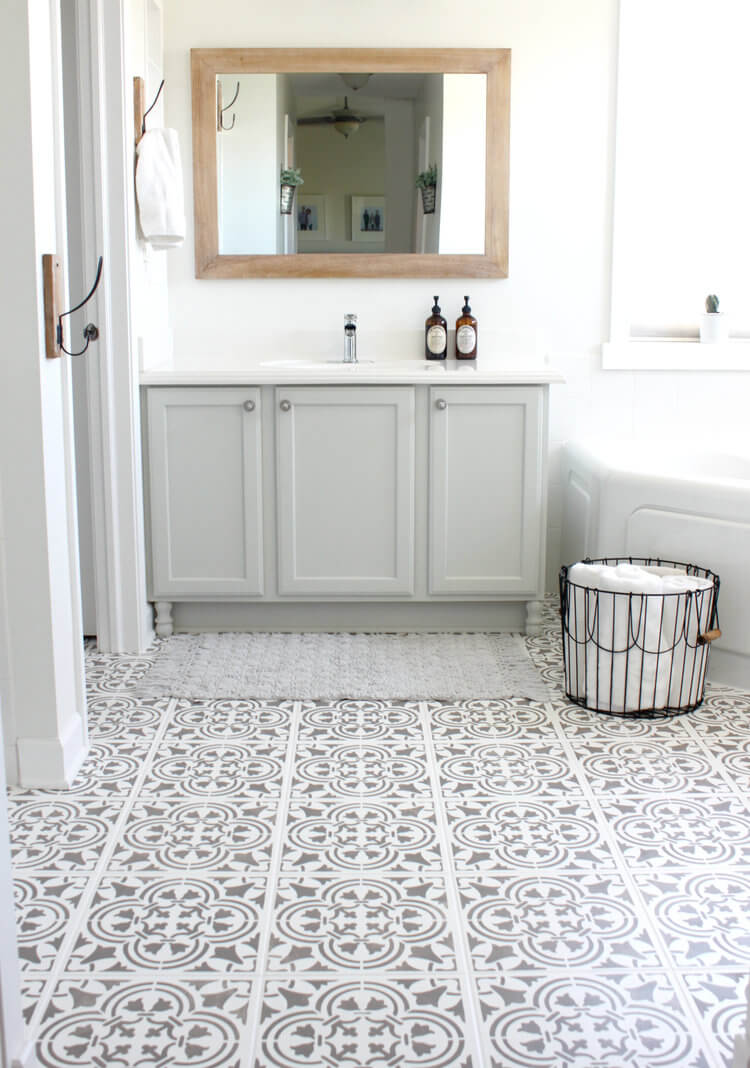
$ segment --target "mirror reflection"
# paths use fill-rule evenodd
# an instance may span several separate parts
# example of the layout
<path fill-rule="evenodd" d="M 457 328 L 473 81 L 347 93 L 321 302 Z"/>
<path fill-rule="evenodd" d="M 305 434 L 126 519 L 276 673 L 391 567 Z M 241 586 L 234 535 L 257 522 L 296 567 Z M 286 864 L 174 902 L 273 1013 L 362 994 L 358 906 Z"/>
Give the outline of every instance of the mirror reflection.
<path fill-rule="evenodd" d="M 219 248 L 220 254 L 369 253 L 485 254 L 485 184 L 487 75 L 483 74 L 395 73 L 318 74 L 314 73 L 221 74 L 216 77 L 217 103 L 216 161 L 217 165 Z"/>

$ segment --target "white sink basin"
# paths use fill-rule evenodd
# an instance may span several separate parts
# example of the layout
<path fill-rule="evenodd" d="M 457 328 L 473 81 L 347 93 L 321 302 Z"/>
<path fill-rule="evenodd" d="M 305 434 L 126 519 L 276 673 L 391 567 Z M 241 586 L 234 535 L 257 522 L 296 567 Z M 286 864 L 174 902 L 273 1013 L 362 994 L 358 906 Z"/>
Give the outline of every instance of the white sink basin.
<path fill-rule="evenodd" d="M 284 359 L 263 361 L 260 366 L 282 369 L 304 369 L 311 370 L 340 368 L 344 370 L 355 370 L 360 367 L 367 370 L 378 369 L 393 371 L 403 370 L 406 374 L 417 370 L 425 371 L 442 370 L 446 369 L 442 362 L 421 360 L 379 361 L 365 359 L 352 363 L 336 360 L 306 359 Z"/>
<path fill-rule="evenodd" d="M 322 368 L 329 369 L 333 367 L 339 367 L 350 368 L 365 364 L 373 365 L 375 361 L 358 361 L 358 363 L 344 363 L 344 361 L 300 358 L 302 359 L 285 359 L 262 361 L 261 366 L 296 369 L 297 368 L 305 368 L 309 369 Z"/>

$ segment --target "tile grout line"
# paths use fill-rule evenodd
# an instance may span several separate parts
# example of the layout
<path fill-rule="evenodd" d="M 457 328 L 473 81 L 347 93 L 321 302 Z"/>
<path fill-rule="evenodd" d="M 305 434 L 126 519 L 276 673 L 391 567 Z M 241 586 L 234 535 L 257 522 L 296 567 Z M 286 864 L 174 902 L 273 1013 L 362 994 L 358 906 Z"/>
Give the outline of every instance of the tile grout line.
<path fill-rule="evenodd" d="M 27 1027 L 28 1042 L 35 1047 L 40 1037 L 40 1030 L 56 985 L 64 974 L 68 960 L 90 910 L 90 906 L 120 834 L 126 823 L 139 789 L 149 772 L 153 755 L 164 733 L 177 699 L 169 698 L 164 717 L 153 737 L 149 746 L 149 754 L 123 802 L 120 812 L 107 837 L 107 841 L 95 866 L 87 875 L 86 886 L 76 908 L 70 929 L 60 946 L 53 966 L 46 981 L 38 1007 L 34 1012 Z"/>
<path fill-rule="evenodd" d="M 708 761 L 710 766 L 718 775 L 729 790 L 745 803 L 747 803 L 747 791 L 742 790 L 738 784 L 725 770 L 722 762 L 716 754 L 710 747 L 707 741 L 686 717 L 685 725 L 691 738 L 700 749 Z"/>
<path fill-rule="evenodd" d="M 264 932 L 259 939 L 254 981 L 252 985 L 245 1032 L 248 1046 L 245 1057 L 240 1048 L 238 1064 L 243 1068 L 251 1068 L 255 1060 L 262 1036 L 262 1011 L 267 964 L 273 930 L 276 892 L 279 884 L 294 774 L 296 766 L 296 752 L 302 706 L 302 700 L 295 700 L 292 705 L 286 760 L 276 815 L 275 838 L 269 862 L 264 905 L 260 918 L 260 932 Z"/>
<path fill-rule="evenodd" d="M 466 1024 L 469 1028 L 478 1063 L 476 1068 L 485 1068 L 485 1054 L 482 1041 L 481 1008 L 473 970 L 468 936 L 463 923 L 460 896 L 451 844 L 450 831 L 445 810 L 438 763 L 430 724 L 429 701 L 419 701 L 419 707 L 423 730 L 427 768 L 431 783 L 431 789 L 439 844 L 443 859 L 442 870 L 445 882 L 448 919 L 454 939 L 459 984 L 465 999 Z"/>

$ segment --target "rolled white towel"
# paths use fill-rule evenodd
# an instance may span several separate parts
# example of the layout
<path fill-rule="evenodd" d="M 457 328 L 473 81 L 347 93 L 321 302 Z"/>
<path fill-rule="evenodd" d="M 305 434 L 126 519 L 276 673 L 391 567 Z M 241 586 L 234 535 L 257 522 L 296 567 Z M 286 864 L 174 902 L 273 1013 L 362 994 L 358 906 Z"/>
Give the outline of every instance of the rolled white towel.
<path fill-rule="evenodd" d="M 140 226 L 144 237 L 154 248 L 169 248 L 178 246 L 184 242 L 186 231 L 183 179 L 177 131 L 173 129 L 155 129 L 146 132 L 137 145 L 136 191 Z"/>

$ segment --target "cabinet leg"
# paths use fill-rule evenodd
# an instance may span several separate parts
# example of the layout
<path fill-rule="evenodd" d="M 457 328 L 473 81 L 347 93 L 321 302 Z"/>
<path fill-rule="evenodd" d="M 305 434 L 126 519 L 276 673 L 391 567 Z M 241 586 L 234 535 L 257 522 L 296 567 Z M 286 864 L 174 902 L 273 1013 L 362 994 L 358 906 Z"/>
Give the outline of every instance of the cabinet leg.
<path fill-rule="evenodd" d="M 155 602 L 156 615 L 155 620 L 155 632 L 158 637 L 167 637 L 173 635 L 172 602 L 159 601 Z"/>
<path fill-rule="evenodd" d="M 526 605 L 526 634 L 529 636 L 535 636 L 541 633 L 542 625 L 542 611 L 543 603 L 539 600 L 528 601 Z"/>

